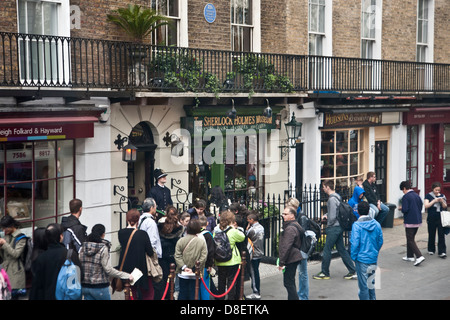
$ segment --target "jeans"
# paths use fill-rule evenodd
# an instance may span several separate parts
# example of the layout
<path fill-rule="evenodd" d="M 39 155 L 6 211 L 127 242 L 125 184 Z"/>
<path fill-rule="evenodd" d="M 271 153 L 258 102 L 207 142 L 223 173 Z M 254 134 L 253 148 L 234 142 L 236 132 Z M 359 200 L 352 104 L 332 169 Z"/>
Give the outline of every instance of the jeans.
<path fill-rule="evenodd" d="M 283 276 L 283 283 L 287 291 L 288 295 L 288 300 L 299 300 L 299 297 L 297 293 L 295 282 L 295 276 L 297 268 L 299 261 L 285 265 L 285 268 Z"/>
<path fill-rule="evenodd" d="M 374 285 L 375 281 L 374 276 L 377 265 L 375 264 L 367 264 L 357 261 L 355 261 L 356 266 L 356 270 L 358 278 L 358 284 L 359 290 L 358 295 L 360 300 L 376 300 L 375 288 Z M 370 276 L 370 281 L 369 279 Z"/>
<path fill-rule="evenodd" d="M 436 247 L 435 243 L 436 237 L 436 232 L 437 230 L 438 238 L 438 254 L 446 253 L 446 249 L 445 238 L 444 228 L 442 226 L 441 219 L 439 215 L 434 216 L 436 217 L 428 217 L 427 219 L 428 231 L 429 236 L 428 239 L 428 252 L 432 252 L 435 253 Z"/>
<path fill-rule="evenodd" d="M 329 268 L 331 260 L 331 252 L 334 245 L 336 245 L 337 250 L 344 264 L 350 273 L 355 273 L 355 266 L 353 261 L 351 258 L 349 252 L 345 248 L 343 240 L 343 230 L 340 226 L 333 227 L 326 227 L 326 241 L 323 252 L 322 265 L 322 271 L 326 276 L 330 276 Z"/>
<path fill-rule="evenodd" d="M 260 276 L 259 267 L 261 259 L 252 259 L 251 262 L 251 271 L 250 275 L 251 279 L 251 285 L 253 293 L 260 294 Z"/>
<path fill-rule="evenodd" d="M 82 295 L 84 296 L 84 300 L 111 300 L 111 297 L 109 287 L 99 288 L 82 287 Z"/>
<path fill-rule="evenodd" d="M 195 300 L 195 288 L 196 280 L 194 279 L 187 279 L 179 278 L 180 289 L 179 293 L 178 300 Z"/>
<path fill-rule="evenodd" d="M 307 268 L 307 259 L 302 259 L 304 260 L 301 260 L 298 266 L 299 278 L 299 289 L 297 293 L 300 300 L 309 300 L 309 282 Z"/>
<path fill-rule="evenodd" d="M 381 203 L 380 202 L 380 206 L 381 210 L 379 210 L 377 206 L 373 204 L 370 204 L 370 208 L 374 210 L 375 212 L 375 219 L 381 224 L 382 224 L 388 214 L 390 209 L 385 204 Z"/>

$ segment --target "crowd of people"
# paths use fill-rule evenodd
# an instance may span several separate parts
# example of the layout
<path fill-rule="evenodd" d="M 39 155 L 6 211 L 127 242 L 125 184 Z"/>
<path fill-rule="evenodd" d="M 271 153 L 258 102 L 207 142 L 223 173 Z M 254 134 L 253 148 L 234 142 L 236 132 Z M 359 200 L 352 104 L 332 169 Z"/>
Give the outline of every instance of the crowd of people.
<path fill-rule="evenodd" d="M 198 198 L 190 209 L 180 212 L 173 204 L 165 189 L 164 182 L 166 174 L 162 170 L 157 174 L 158 189 L 150 192 L 155 198 L 149 196 L 142 203 L 141 210 L 130 209 L 126 215 L 127 226 L 118 231 L 118 240 L 121 248 L 117 267 L 111 265 L 111 243 L 105 239 L 106 230 L 103 224 L 95 224 L 88 235 L 87 228 L 79 221 L 83 209 L 82 200 L 74 199 L 69 202 L 70 215 L 62 218 L 61 223 L 52 223 L 45 227 L 36 228 L 33 232 L 33 245 L 30 254 L 30 267 L 23 260 L 28 241 L 20 230 L 20 224 L 7 214 L 0 221 L 0 226 L 5 235 L 0 240 L 0 287 L 7 277 L 11 298 L 16 299 L 26 294 L 30 300 L 54 300 L 58 274 L 67 257 L 80 269 L 82 296 L 86 300 L 111 300 L 110 286 L 112 278 L 128 280 L 131 284 L 131 293 L 134 299 L 153 300 L 169 299 L 165 292 L 171 264 L 176 264 L 175 292 L 178 300 L 193 300 L 195 293 L 195 273 L 199 272 L 202 283 L 199 292 L 199 300 L 220 299 L 236 300 L 240 298 L 240 286 L 241 252 L 246 252 L 248 260 L 246 273 L 250 275 L 252 292 L 247 299 L 261 299 L 259 267 L 264 253 L 264 229 L 259 222 L 259 211 L 248 210 L 243 204 L 224 202 L 211 204 L 221 211 L 218 216 L 210 213 L 211 203 Z M 333 180 L 323 182 L 323 191 L 328 195 L 327 212 L 322 218 L 327 224 L 321 271 L 312 278 L 322 280 L 330 279 L 331 250 L 335 245 L 348 271 L 344 279 L 358 279 L 360 299 L 375 299 L 373 283 L 368 282 L 375 271 L 379 252 L 383 242 L 381 224 L 387 215 L 386 206 L 380 200 L 373 187 L 375 176 L 373 172 L 368 172 L 366 181 L 358 180 L 350 202 L 358 219 L 353 225 L 350 235 L 350 249 L 345 249 L 343 241 L 343 230 L 338 221 L 338 207 L 343 198 L 335 192 Z M 278 267 L 283 273 L 283 282 L 290 300 L 308 300 L 309 286 L 306 255 L 303 250 L 308 220 L 302 214 L 299 201 L 290 197 L 282 213 L 283 225 L 279 240 L 279 256 Z M 412 189 L 409 181 L 404 181 L 399 185 L 404 194 L 401 209 L 404 215 L 404 223 L 407 242 L 407 256 L 402 260 L 413 261 L 416 266 L 425 260 L 413 239 L 422 222 L 422 205 L 426 208 L 429 235 L 428 252 L 431 256 L 436 252 L 435 237 L 438 233 L 438 254 L 442 259 L 446 257 L 444 230 L 440 222 L 440 212 L 447 208 L 446 198 L 440 191 L 440 183 L 433 184 L 432 191 L 425 196 L 424 202 Z M 226 234 L 231 251 L 228 260 L 218 260 L 216 253 L 217 248 L 216 237 L 219 233 Z M 147 258 L 155 254 L 162 269 L 162 280 L 157 281 L 149 274 Z M 143 275 L 135 279 L 132 272 L 138 268 Z M 0 298 L 6 298 L 7 293 L 1 289 Z M 294 282 L 298 271 L 298 291 Z M 211 278 L 217 275 L 217 287 Z M 217 199 L 225 199 L 218 193 Z"/>

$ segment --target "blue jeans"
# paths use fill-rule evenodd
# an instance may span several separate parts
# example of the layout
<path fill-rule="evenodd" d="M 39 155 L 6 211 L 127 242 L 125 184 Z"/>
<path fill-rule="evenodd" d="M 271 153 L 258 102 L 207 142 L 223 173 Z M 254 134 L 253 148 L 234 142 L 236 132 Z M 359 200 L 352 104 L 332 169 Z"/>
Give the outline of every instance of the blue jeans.
<path fill-rule="evenodd" d="M 258 294 L 260 294 L 260 276 L 259 267 L 261 259 L 252 259 L 251 262 L 251 268 L 250 273 L 251 281 L 251 285 L 253 293 Z"/>
<path fill-rule="evenodd" d="M 358 278 L 358 284 L 359 290 L 358 295 L 361 300 L 376 300 L 375 287 L 374 288 L 375 281 L 374 277 L 377 264 L 365 264 L 359 261 L 355 261 L 357 274 Z"/>
<path fill-rule="evenodd" d="M 375 219 L 381 224 L 382 224 L 388 214 L 390 209 L 385 204 L 381 203 L 380 202 L 380 206 L 381 210 L 379 210 L 377 206 L 373 204 L 370 204 L 370 208 L 372 208 L 375 212 Z"/>
<path fill-rule="evenodd" d="M 355 273 L 355 266 L 353 261 L 351 258 L 349 252 L 345 248 L 343 240 L 343 230 L 339 225 L 334 227 L 327 227 L 325 231 L 326 237 L 326 241 L 323 252 L 322 265 L 322 271 L 326 276 L 330 276 L 329 268 L 331 260 L 331 252 L 334 245 L 336 245 L 337 250 L 344 264 L 350 273 Z"/>
<path fill-rule="evenodd" d="M 109 287 L 99 288 L 82 287 L 82 295 L 84 296 L 84 300 L 111 300 L 111 297 Z"/>
<path fill-rule="evenodd" d="M 304 260 L 301 260 L 298 266 L 299 278 L 299 289 L 297 293 L 299 297 L 300 300 L 309 300 L 309 282 L 307 268 L 307 259 L 302 259 Z"/>

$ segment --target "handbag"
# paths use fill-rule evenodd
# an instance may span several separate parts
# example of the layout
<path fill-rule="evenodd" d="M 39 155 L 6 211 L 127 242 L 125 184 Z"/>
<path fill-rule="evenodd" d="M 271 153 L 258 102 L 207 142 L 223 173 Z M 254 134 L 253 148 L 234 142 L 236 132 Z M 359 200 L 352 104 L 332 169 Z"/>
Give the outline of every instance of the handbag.
<path fill-rule="evenodd" d="M 154 282 L 158 283 L 162 280 L 163 276 L 163 271 L 160 265 L 159 266 L 158 258 L 155 250 L 153 254 L 151 257 L 147 254 L 146 255 L 146 259 L 148 272 L 148 276 L 152 277 Z"/>
<path fill-rule="evenodd" d="M 122 287 L 124 287 L 122 279 L 118 278 L 114 278 L 111 282 L 112 291 L 113 295 L 115 291 L 122 292 L 124 288 Z M 120 266 L 119 271 L 123 271 L 122 270 L 130 244 L 135 232 L 138 230 L 136 229 L 134 229 L 130 236 L 129 240 L 128 240 L 125 252 L 123 257 L 122 262 Z"/>
<path fill-rule="evenodd" d="M 450 211 L 441 211 L 441 219 L 442 227 L 446 228 L 450 227 Z"/>

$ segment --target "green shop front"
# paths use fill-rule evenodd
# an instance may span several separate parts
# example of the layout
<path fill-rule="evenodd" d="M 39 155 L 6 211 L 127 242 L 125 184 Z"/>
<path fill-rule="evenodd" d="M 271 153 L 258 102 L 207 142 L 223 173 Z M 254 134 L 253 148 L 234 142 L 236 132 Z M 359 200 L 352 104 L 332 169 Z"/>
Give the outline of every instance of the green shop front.
<path fill-rule="evenodd" d="M 237 106 L 232 105 L 220 106 L 215 105 L 193 107 L 185 105 L 186 117 L 181 119 L 181 127 L 189 131 L 191 139 L 189 174 L 189 192 L 195 197 L 207 200 L 212 188 L 220 186 L 227 197 L 233 201 L 248 201 L 262 199 L 267 191 L 267 177 L 264 173 L 264 169 L 267 164 L 267 155 L 269 151 L 269 143 L 279 143 L 272 141 L 271 136 L 280 129 L 281 117 L 280 113 L 284 106 L 274 106 L 269 114 L 263 114 L 265 105 Z"/>

